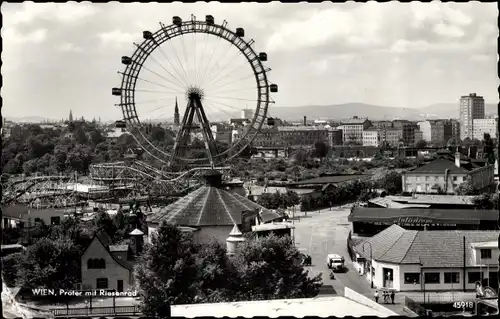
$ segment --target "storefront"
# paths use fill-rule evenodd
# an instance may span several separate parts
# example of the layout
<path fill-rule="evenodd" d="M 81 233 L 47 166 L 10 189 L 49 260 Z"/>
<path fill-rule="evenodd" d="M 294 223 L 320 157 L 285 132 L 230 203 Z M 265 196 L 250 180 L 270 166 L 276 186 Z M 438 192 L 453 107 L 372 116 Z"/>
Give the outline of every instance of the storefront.
<path fill-rule="evenodd" d="M 442 209 L 413 208 L 407 209 L 363 207 L 356 207 L 352 209 L 348 219 L 352 223 L 353 229 L 353 234 L 359 236 L 372 236 L 382 231 L 388 227 L 394 224 L 398 225 L 406 229 L 419 230 L 495 230 L 498 212 L 494 210 L 484 210 L 462 209 L 458 210 Z"/>

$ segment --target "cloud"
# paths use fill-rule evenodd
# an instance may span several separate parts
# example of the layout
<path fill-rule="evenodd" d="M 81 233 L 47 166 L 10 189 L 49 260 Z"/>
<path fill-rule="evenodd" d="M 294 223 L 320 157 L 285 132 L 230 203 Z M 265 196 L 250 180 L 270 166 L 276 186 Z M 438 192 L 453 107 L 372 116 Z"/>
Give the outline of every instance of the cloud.
<path fill-rule="evenodd" d="M 82 52 L 82 48 L 79 47 L 69 42 L 64 42 L 66 43 L 63 43 L 58 46 L 57 45 L 57 50 L 63 52 L 67 52 L 67 53 L 71 52 L 73 53 Z"/>
<path fill-rule="evenodd" d="M 115 29 L 115 30 L 98 34 L 98 37 L 102 44 L 106 46 L 106 45 L 110 45 L 119 46 L 126 44 L 132 44 L 136 39 L 137 41 L 137 35 L 121 31 L 122 30 Z"/>
<path fill-rule="evenodd" d="M 69 2 L 61 4 L 51 3 L 35 3 L 30 1 L 23 3 L 20 10 L 16 10 L 12 14 L 4 15 L 4 23 L 11 25 L 25 24 L 29 24 L 39 19 L 44 20 L 56 20 L 57 22 L 68 23 L 75 23 L 94 15 L 98 11 L 96 7 L 91 6 L 90 2 L 83 2 L 79 3 L 73 2 Z M 9 6 L 13 6 L 18 4 L 9 4 Z"/>
<path fill-rule="evenodd" d="M 15 29 L 6 27 L 2 29 L 2 36 L 4 43 L 15 44 L 26 44 L 30 43 L 35 44 L 39 44 L 43 42 L 47 39 L 47 35 L 48 33 L 47 29 L 37 29 L 26 34 L 22 34 Z"/>
<path fill-rule="evenodd" d="M 433 31 L 439 35 L 446 36 L 444 37 L 459 38 L 465 35 L 464 31 L 457 25 L 453 25 L 442 23 L 438 23 L 440 24 L 435 25 L 433 29 Z"/>

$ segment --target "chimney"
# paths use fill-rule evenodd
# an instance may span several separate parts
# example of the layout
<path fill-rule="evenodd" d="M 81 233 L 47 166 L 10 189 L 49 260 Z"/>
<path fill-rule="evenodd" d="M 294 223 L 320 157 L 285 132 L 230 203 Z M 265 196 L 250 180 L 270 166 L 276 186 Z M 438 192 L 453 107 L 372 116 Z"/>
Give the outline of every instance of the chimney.
<path fill-rule="evenodd" d="M 307 116 L 304 116 L 303 119 L 303 125 L 306 126 L 307 126 Z"/>
<path fill-rule="evenodd" d="M 459 152 L 455 152 L 455 165 L 458 167 L 460 167 L 460 163 L 461 153 Z"/>

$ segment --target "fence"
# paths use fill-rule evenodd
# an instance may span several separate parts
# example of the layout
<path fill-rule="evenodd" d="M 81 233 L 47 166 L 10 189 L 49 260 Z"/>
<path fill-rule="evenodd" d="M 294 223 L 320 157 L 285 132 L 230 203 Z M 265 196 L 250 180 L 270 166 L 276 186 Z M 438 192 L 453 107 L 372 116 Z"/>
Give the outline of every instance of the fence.
<path fill-rule="evenodd" d="M 426 314 L 426 310 L 421 304 L 416 302 L 412 299 L 406 296 L 405 295 L 404 302 L 404 307 L 408 308 L 410 311 L 418 315 L 419 316 L 425 316 Z"/>
<path fill-rule="evenodd" d="M 138 306 L 117 306 L 115 307 L 98 307 L 74 308 L 61 308 L 51 309 L 51 311 L 55 317 L 66 316 L 77 316 L 100 315 L 140 315 L 141 313 Z"/>

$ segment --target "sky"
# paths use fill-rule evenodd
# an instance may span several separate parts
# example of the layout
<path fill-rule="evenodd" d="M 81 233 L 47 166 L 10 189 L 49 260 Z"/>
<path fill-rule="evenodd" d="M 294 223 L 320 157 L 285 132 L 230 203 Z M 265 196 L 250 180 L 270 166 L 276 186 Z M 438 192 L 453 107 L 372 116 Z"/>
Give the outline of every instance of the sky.
<path fill-rule="evenodd" d="M 123 4 L 115 2 L 100 4 L 70 2 L 61 4 L 5 3 L 1 6 L 3 18 L 2 87 L 3 115 L 12 117 L 39 116 L 55 119 L 67 118 L 70 108 L 75 116 L 88 118 L 97 117 L 107 120 L 120 120 L 119 97 L 111 96 L 111 88 L 120 86 L 121 76 L 117 71 L 124 71 L 121 56 L 131 56 L 142 41 L 142 30 L 160 31 L 160 22 L 170 26 L 174 15 L 188 21 L 193 13 L 200 21 L 208 14 L 213 15 L 217 24 L 226 19 L 228 29 L 245 28 L 245 40 L 254 39 L 253 49 L 257 52 L 265 52 L 269 55 L 264 67 L 272 69 L 268 74 L 269 82 L 279 85 L 279 92 L 270 95 L 276 106 L 328 105 L 357 102 L 385 106 L 421 108 L 436 103 L 458 103 L 459 97 L 474 92 L 485 97 L 486 102 L 498 102 L 497 51 L 496 44 L 498 35 L 496 3 L 459 3 L 347 3 L 297 4 L 267 3 L 231 4 L 217 3 Z M 188 86 L 199 86 L 204 90 L 207 112 L 233 113 L 243 108 L 255 108 L 257 90 L 251 67 L 236 50 L 216 37 L 198 34 L 183 36 L 162 44 L 146 61 L 139 77 L 136 98 L 136 106 L 142 118 L 170 117 L 177 97 L 181 113 L 186 105 L 185 93 Z M 153 93 L 155 87 L 163 89 Z"/>

